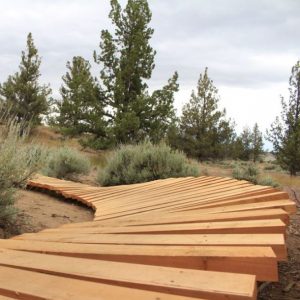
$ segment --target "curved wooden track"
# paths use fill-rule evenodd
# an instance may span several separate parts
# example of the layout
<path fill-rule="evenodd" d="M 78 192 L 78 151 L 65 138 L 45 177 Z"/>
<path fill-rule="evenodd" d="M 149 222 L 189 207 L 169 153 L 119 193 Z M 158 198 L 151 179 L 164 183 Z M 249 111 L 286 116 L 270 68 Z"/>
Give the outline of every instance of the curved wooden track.
<path fill-rule="evenodd" d="M 9 240 L 0 240 L 0 299 L 11 299 L 38 300 L 42 299 L 63 300 L 75 299 L 156 300 L 180 299 L 233 300 L 256 299 L 256 281 L 274 281 L 278 279 L 277 262 L 286 259 L 285 236 L 285 228 L 289 221 L 289 215 L 297 209 L 286 193 L 273 188 L 253 185 L 247 182 L 218 177 L 183 178 L 160 180 L 147 183 L 113 187 L 97 187 L 40 176 L 29 182 L 30 186 L 53 191 L 65 197 L 79 201 L 95 209 L 94 221 L 67 225 L 30 234 L 24 234 Z"/>

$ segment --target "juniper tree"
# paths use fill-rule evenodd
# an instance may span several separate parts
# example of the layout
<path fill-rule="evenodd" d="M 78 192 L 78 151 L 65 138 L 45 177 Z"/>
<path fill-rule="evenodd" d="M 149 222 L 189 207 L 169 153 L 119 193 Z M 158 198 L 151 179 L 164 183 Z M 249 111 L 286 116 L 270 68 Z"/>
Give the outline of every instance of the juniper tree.
<path fill-rule="evenodd" d="M 281 166 L 289 171 L 291 175 L 296 175 L 296 173 L 300 171 L 300 60 L 292 68 L 291 75 L 289 79 L 289 100 L 287 101 L 281 96 L 281 100 L 282 109 L 280 117 L 277 117 L 271 126 L 271 129 L 267 132 L 268 140 L 272 142 L 275 155 Z"/>
<path fill-rule="evenodd" d="M 242 132 L 239 137 L 241 142 L 241 152 L 239 156 L 240 159 L 245 160 L 250 160 L 251 155 L 252 151 L 252 134 L 251 129 L 247 126 L 245 127 L 244 127 Z"/>
<path fill-rule="evenodd" d="M 256 162 L 259 157 L 263 152 L 263 143 L 262 132 L 260 131 L 257 123 L 255 123 L 252 131 L 251 138 L 251 157 L 254 163 L 255 162 Z"/>
<path fill-rule="evenodd" d="M 30 122 L 33 127 L 40 124 L 42 120 L 42 116 L 47 114 L 49 106 L 49 96 L 51 93 L 51 89 L 46 85 L 40 85 L 39 80 L 41 75 L 39 70 L 41 63 L 41 59 L 38 54 L 38 51 L 34 44 L 31 32 L 27 37 L 27 43 L 26 50 L 22 51 L 21 60 L 19 67 L 19 71 L 13 75 L 9 76 L 6 82 L 3 83 L 0 87 L 0 97 L 5 110 L 8 110 L 16 119 L 18 123 L 26 124 Z"/>
<path fill-rule="evenodd" d="M 146 0 L 129 0 L 125 8 L 123 10 L 117 0 L 111 0 L 111 10 L 109 15 L 115 28 L 114 34 L 106 30 L 101 31 L 100 54 L 94 53 L 95 61 L 102 66 L 100 76 L 103 87 L 106 103 L 109 108 L 107 115 L 110 119 L 112 124 L 112 132 L 117 142 L 122 143 L 135 142 L 143 138 L 147 135 L 156 133 L 157 123 L 158 118 L 164 125 L 168 123 L 172 109 L 173 94 L 178 88 L 176 83 L 177 75 L 175 74 L 167 87 L 150 95 L 148 91 L 146 80 L 150 79 L 154 68 L 154 59 L 156 53 L 149 43 L 154 31 L 149 25 L 152 15 L 150 9 Z M 153 108 L 149 117 L 149 108 Z"/>
<path fill-rule="evenodd" d="M 176 119 L 176 115 L 175 110 L 173 105 L 174 101 L 174 92 L 178 92 L 178 86 L 177 82 L 178 76 L 177 71 L 173 76 L 163 88 L 159 90 L 155 90 L 152 94 L 147 103 L 147 109 L 144 118 L 142 118 L 143 126 L 145 132 L 152 142 L 157 143 L 163 139 L 167 137 L 169 131 L 174 124 Z"/>
<path fill-rule="evenodd" d="M 60 90 L 61 100 L 57 102 L 57 108 L 58 115 L 55 121 L 65 134 L 73 136 L 85 133 L 93 133 L 98 139 L 105 138 L 106 134 L 106 123 L 104 119 L 104 103 L 98 83 L 91 74 L 91 67 L 88 61 L 79 56 L 73 58 L 72 62 L 67 62 L 67 68 L 68 70 L 62 78 L 64 80 Z"/>
<path fill-rule="evenodd" d="M 197 158 L 201 160 L 208 158 L 218 158 L 224 156 L 224 153 L 228 153 L 228 150 L 233 141 L 234 135 L 233 124 L 225 118 L 226 112 L 225 110 L 218 110 L 218 104 L 219 98 L 217 89 L 214 85 L 212 80 L 208 76 L 207 68 L 206 67 L 204 74 L 201 74 L 198 82 L 197 90 L 192 92 L 190 101 L 183 107 L 182 116 L 180 122 L 180 128 L 182 139 L 183 150 L 189 155 Z"/>

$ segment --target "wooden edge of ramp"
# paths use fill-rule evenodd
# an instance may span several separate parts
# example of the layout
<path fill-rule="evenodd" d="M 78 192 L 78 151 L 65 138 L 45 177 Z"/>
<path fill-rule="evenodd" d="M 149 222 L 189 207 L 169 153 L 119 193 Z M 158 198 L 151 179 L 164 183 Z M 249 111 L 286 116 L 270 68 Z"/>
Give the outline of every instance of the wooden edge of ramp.
<path fill-rule="evenodd" d="M 64 197 L 78 201 L 95 210 L 95 221 L 64 225 L 58 228 L 44 230 L 38 233 L 24 234 L 8 240 L 0 240 L 0 300 L 17 299 L 49 299 L 54 300 L 81 299 L 85 300 L 96 299 L 153 299 L 167 300 L 171 299 L 234 300 L 256 300 L 256 281 L 278 281 L 277 261 L 286 260 L 285 232 L 289 219 L 289 215 L 296 211 L 296 207 L 286 193 L 273 188 L 253 185 L 247 182 L 228 178 L 206 176 L 181 178 L 173 178 L 138 184 L 112 187 L 93 187 L 88 185 L 42 176 L 38 176 L 27 183 L 29 187 L 52 191 Z"/>

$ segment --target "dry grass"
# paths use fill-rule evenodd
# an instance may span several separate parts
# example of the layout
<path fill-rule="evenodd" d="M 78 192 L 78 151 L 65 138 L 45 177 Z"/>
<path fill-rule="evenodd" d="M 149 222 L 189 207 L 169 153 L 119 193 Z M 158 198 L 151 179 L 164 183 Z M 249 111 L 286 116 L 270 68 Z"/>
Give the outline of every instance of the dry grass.
<path fill-rule="evenodd" d="M 282 186 L 287 186 L 300 188 L 300 176 L 291 176 L 288 174 L 281 172 L 266 172 L 264 173 L 273 179 L 273 180 L 277 182 Z"/>
<path fill-rule="evenodd" d="M 31 136 L 31 140 L 41 145 L 48 147 L 55 147 L 66 146 L 74 148 L 78 150 L 82 150 L 82 146 L 79 144 L 78 139 L 72 138 L 66 138 L 62 135 L 60 133 L 56 132 L 51 128 L 46 126 L 38 126 L 32 130 Z"/>
<path fill-rule="evenodd" d="M 276 166 L 275 170 L 265 170 L 266 166 L 270 166 L 270 163 L 266 162 L 267 163 L 260 163 L 257 165 L 260 171 L 260 177 L 269 177 L 279 184 L 281 187 L 287 186 L 300 188 L 300 176 L 296 176 L 292 177 L 287 172 L 283 171 L 277 166 Z M 224 161 L 222 162 L 205 162 L 200 164 L 201 172 L 202 170 L 202 175 L 216 176 L 227 177 L 232 177 L 232 173 L 235 161 Z"/>

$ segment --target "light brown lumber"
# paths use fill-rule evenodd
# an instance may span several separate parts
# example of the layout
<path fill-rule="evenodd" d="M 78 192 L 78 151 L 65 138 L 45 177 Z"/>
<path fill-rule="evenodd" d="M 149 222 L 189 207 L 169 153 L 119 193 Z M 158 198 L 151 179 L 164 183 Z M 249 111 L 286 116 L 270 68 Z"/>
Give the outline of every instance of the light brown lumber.
<path fill-rule="evenodd" d="M 123 196 L 130 197 L 137 194 L 144 193 L 148 193 L 154 191 L 160 190 L 161 191 L 165 189 L 169 189 L 174 187 L 174 184 L 177 188 L 179 186 L 183 186 L 183 187 L 188 183 L 196 179 L 194 178 L 179 178 L 175 180 L 175 179 L 170 182 L 166 180 L 158 180 L 150 182 L 148 186 L 141 186 L 137 185 L 136 187 L 129 189 L 124 189 L 116 191 L 112 193 L 111 191 L 109 192 L 103 193 L 103 191 L 96 193 L 93 195 L 88 195 L 87 198 L 89 200 L 95 199 L 99 199 L 95 201 L 111 200 L 112 197 L 121 197 Z M 125 186 L 128 187 L 132 185 L 130 185 Z M 201 183 L 205 180 L 201 181 L 203 180 L 200 181 Z M 104 188 L 105 190 L 108 188 Z M 209 179 L 204 179 L 207 180 Z"/>
<path fill-rule="evenodd" d="M 149 199 L 149 195 L 155 196 L 159 196 L 164 197 L 174 193 L 178 192 L 182 194 L 184 193 L 186 194 L 192 192 L 201 191 L 207 189 L 211 190 L 212 186 L 214 186 L 216 191 L 220 186 L 225 186 L 237 184 L 231 182 L 227 179 L 217 179 L 198 182 L 195 182 L 195 178 L 194 181 L 184 182 L 180 182 L 175 185 L 173 184 L 166 184 L 160 188 L 156 184 L 155 188 L 149 189 L 139 189 L 133 193 L 127 192 L 120 195 L 112 196 L 108 195 L 109 200 L 121 200 L 122 204 L 122 197 L 127 196 L 125 197 L 130 197 L 132 203 L 134 199 L 135 203 L 143 194 L 143 200 Z M 250 186 L 248 182 L 238 182 L 239 185 L 243 185 Z M 100 198 L 99 201 L 103 201 L 103 197 Z"/>
<path fill-rule="evenodd" d="M 183 213 L 173 213 L 170 215 L 152 215 L 150 216 L 145 214 L 141 217 L 125 217 L 121 220 L 115 221 L 116 220 L 108 221 L 99 221 L 63 224 L 60 228 L 75 228 L 113 226 L 137 226 L 167 224 L 182 224 L 189 223 L 212 222 L 247 220 L 275 219 L 281 219 L 285 224 L 289 224 L 289 216 L 287 212 L 282 209 L 277 208 L 273 209 L 263 209 L 246 211 L 236 212 L 229 212 L 218 214 L 202 214 L 190 212 L 182 214 Z"/>
<path fill-rule="evenodd" d="M 271 208 L 281 208 L 291 214 L 296 211 L 296 206 L 294 202 L 290 200 L 274 200 L 276 201 L 271 201 L 256 203 L 233 205 L 222 207 L 207 208 L 205 209 L 202 208 L 194 209 L 177 210 L 171 211 L 175 213 L 182 212 L 186 212 L 190 211 L 197 212 L 200 214 L 209 213 L 215 213 L 234 212 L 252 210 Z M 94 220 L 108 220 L 126 217 L 131 216 L 135 216 L 147 213 L 156 213 L 154 209 L 140 212 L 130 212 L 113 216 L 102 216 L 101 213 L 96 211 Z"/>
<path fill-rule="evenodd" d="M 170 210 L 172 210 L 182 208 L 182 209 L 187 208 L 193 209 L 196 205 L 199 209 L 203 204 L 225 200 L 231 200 L 240 198 L 244 198 L 253 197 L 261 195 L 267 195 L 271 193 L 272 192 L 268 189 L 263 189 L 255 187 L 248 187 L 246 191 L 244 188 L 242 192 L 241 189 L 236 189 L 228 191 L 225 191 L 218 193 L 206 195 L 200 198 L 198 194 L 192 197 L 182 199 L 170 207 L 170 205 L 169 204 Z"/>
<path fill-rule="evenodd" d="M 2 249 L 0 257 L 0 264 L 5 264 L 15 267 L 48 274 L 94 282 L 105 283 L 133 288 L 145 289 L 153 291 L 169 293 L 177 295 L 201 297 L 207 297 L 213 299 L 254 299 L 255 295 L 255 276 L 251 275 L 220 272 L 189 270 L 178 268 L 170 268 L 135 264 L 132 268 L 132 264 L 124 263 L 85 259 L 42 254 Z"/>
<path fill-rule="evenodd" d="M 182 194 L 179 192 L 168 195 L 168 197 L 164 197 L 163 195 L 157 195 L 157 199 L 154 195 L 147 195 L 146 200 L 143 195 L 139 195 L 136 201 L 132 201 L 131 197 L 125 202 L 123 197 L 121 200 L 116 201 L 113 199 L 105 204 L 101 206 L 102 211 L 103 215 L 114 214 L 117 208 L 117 213 L 121 212 L 132 211 L 150 208 L 165 208 L 196 203 L 199 204 L 205 200 L 220 198 L 231 195 L 237 195 L 241 194 L 240 188 L 234 184 L 234 186 L 221 189 L 222 190 L 216 190 L 212 189 L 210 193 L 204 191 L 198 192 L 194 190 L 192 194 L 190 193 L 184 193 Z M 244 188 L 244 191 L 260 193 L 265 193 L 269 190 L 252 186 L 248 186 L 250 187 Z"/>
<path fill-rule="evenodd" d="M 200 193 L 204 190 L 212 190 L 212 186 L 214 186 L 214 192 L 221 186 L 225 187 L 237 185 L 243 186 L 241 185 L 252 186 L 248 183 L 239 182 L 237 183 L 228 182 L 225 185 L 224 180 L 214 180 L 207 183 L 202 183 L 198 184 L 194 183 L 193 185 L 189 184 L 174 186 L 167 185 L 162 189 L 157 189 L 145 190 L 141 189 L 134 194 L 127 193 L 122 195 L 116 195 L 116 197 L 110 197 L 108 196 L 110 200 L 115 201 L 119 201 L 121 205 L 123 205 L 122 200 L 124 196 L 129 198 L 131 204 L 139 201 L 145 202 L 149 198 L 150 194 L 152 198 L 158 196 L 165 197 L 171 194 L 177 194 L 177 192 L 181 194 Z M 98 200 L 104 200 L 102 198 Z"/>
<path fill-rule="evenodd" d="M 276 200 L 289 199 L 288 195 L 284 192 L 280 192 L 276 191 L 277 192 L 270 192 L 261 194 L 251 193 L 250 195 L 247 193 L 243 194 L 243 193 L 235 195 L 236 196 L 222 197 L 217 197 L 205 200 L 201 199 L 201 202 L 196 203 L 192 204 L 188 204 L 183 207 L 189 207 L 197 205 L 201 205 L 201 207 L 209 207 L 226 205 L 228 203 L 232 203 L 240 201 L 246 203 Z"/>
<path fill-rule="evenodd" d="M 79 223 L 65 224 L 60 227 L 76 227 L 113 226 L 111 225 L 118 226 L 122 225 L 127 226 L 138 226 L 166 224 L 182 224 L 191 223 L 210 222 L 233 221 L 253 220 L 272 219 L 278 219 L 282 220 L 285 224 L 289 224 L 289 216 L 287 212 L 282 209 L 278 208 L 264 209 L 244 211 L 234 212 L 226 212 L 218 214 L 205 214 L 189 212 L 181 213 L 171 213 L 173 214 L 154 216 L 144 215 L 140 218 L 136 217 L 131 217 L 125 218 L 125 217 L 117 222 L 113 221 L 99 221 Z"/>
<path fill-rule="evenodd" d="M 289 213 L 295 213 L 296 211 L 296 206 L 294 202 L 290 200 L 286 199 L 287 200 L 278 200 L 262 202 L 257 203 L 253 203 L 234 205 L 222 207 L 210 208 L 202 208 L 194 209 L 196 208 L 188 209 L 178 209 L 173 211 L 189 211 L 191 210 L 196 211 L 194 210 L 205 212 L 212 212 L 217 213 L 233 211 L 248 210 L 263 208 L 281 208 L 288 212 Z"/>
<path fill-rule="evenodd" d="M 59 255 L 122 262 L 151 265 L 180 268 L 240 273 L 256 275 L 258 281 L 277 281 L 278 277 L 277 270 L 277 259 L 275 254 L 270 247 L 256 247 L 216 246 L 170 246 L 124 245 L 111 245 L 79 244 L 66 243 L 14 240 L 0 241 L 1 248 Z"/>
<path fill-rule="evenodd" d="M 110 284 L 105 284 L 67 278 L 11 268 L 0 266 L 0 294 L 14 299 L 25 300 L 89 300 L 119 300 L 123 299 L 138 300 L 153 300 L 157 299 L 166 300 L 191 300 L 195 298 L 172 295 L 169 294 L 129 288 L 109 285 Z"/>
<path fill-rule="evenodd" d="M 201 206 L 201 202 L 208 199 L 207 197 L 202 198 L 197 195 L 193 198 L 179 197 L 177 200 L 175 195 L 168 199 L 163 198 L 162 200 L 156 201 L 148 201 L 147 205 L 142 206 L 140 205 L 134 207 L 136 208 L 132 208 L 126 207 L 128 208 L 123 210 L 119 209 L 117 204 L 112 201 L 109 205 L 110 209 L 108 211 L 104 209 L 108 207 L 108 205 L 105 206 L 101 205 L 101 216 L 108 218 L 115 217 L 128 214 L 132 214 L 141 213 L 149 211 L 159 210 L 170 211 L 179 210 L 182 205 L 183 207 L 187 204 L 195 204 Z M 238 195 L 237 190 L 228 193 L 224 192 L 219 192 L 219 197 L 223 197 L 226 195 Z M 251 192 L 262 193 L 266 193 L 266 190 L 259 190 L 255 187 L 251 187 Z M 215 200 L 215 194 L 211 200 Z"/>
<path fill-rule="evenodd" d="M 284 236 L 283 234 L 186 234 L 182 235 L 176 234 L 171 235 L 163 234 L 156 235 L 150 234 L 145 235 L 141 234 L 79 234 L 61 233 L 53 234 L 40 232 L 38 233 L 24 234 L 14 237 L 14 239 L 21 240 L 29 240 L 50 241 L 61 242 L 78 243 L 101 244 L 145 245 L 183 245 L 228 246 L 271 246 L 279 260 L 284 260 L 286 257 L 286 250 Z"/>
<path fill-rule="evenodd" d="M 208 204 L 200 204 L 200 202 L 197 206 L 196 203 L 193 208 L 191 208 L 183 210 L 181 211 L 185 211 L 195 209 L 215 208 L 228 206 L 239 205 L 256 203 L 272 201 L 274 201 L 274 199 L 270 199 L 262 197 L 254 198 L 248 197 L 243 199 L 244 198 L 234 200 L 218 201 L 213 201 L 212 203 Z M 281 201 L 284 200 L 288 200 L 288 198 L 283 198 L 279 199 L 276 199 Z M 102 210 L 100 213 L 101 217 L 103 215 Z M 98 215 L 97 213 L 96 216 Z"/>
<path fill-rule="evenodd" d="M 221 222 L 199 223 L 182 224 L 162 225 L 141 226 L 121 227 L 108 227 L 76 228 L 78 229 L 70 228 L 56 228 L 43 230 L 43 232 L 52 233 L 54 234 L 58 232 L 77 233 L 81 234 L 84 233 L 121 233 L 128 234 L 126 233 L 161 234 L 201 234 L 224 233 L 279 233 L 285 233 L 286 227 L 285 223 L 278 219 L 272 219 L 268 220 L 235 221 Z"/>

